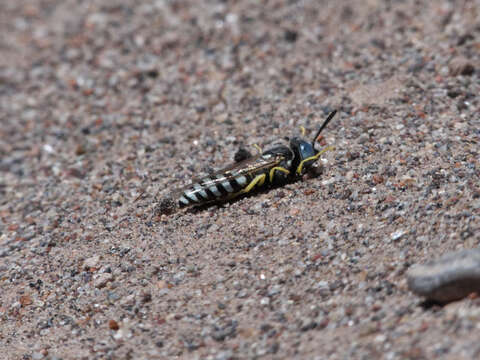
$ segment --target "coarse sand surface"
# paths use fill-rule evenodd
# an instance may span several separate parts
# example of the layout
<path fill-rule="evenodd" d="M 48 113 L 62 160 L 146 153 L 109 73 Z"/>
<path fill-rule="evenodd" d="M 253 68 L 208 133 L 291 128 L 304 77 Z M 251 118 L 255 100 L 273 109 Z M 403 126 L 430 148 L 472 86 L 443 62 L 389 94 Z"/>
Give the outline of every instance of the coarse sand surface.
<path fill-rule="evenodd" d="M 480 242 L 480 0 L 399 1 L 293 0 L 246 1 L 2 0 L 0 10 L 0 359 L 469 359 L 480 358 L 480 299 L 476 294 L 444 306 L 428 304 L 408 290 L 405 274 L 408 268 L 454 250 L 476 248 Z M 335 145 L 318 163 L 317 175 L 224 204 L 159 216 L 154 210 L 160 199 L 193 179 L 229 164 L 239 148 L 266 147 L 276 139 L 298 134 L 303 125 L 311 135 L 333 108 L 339 112 L 319 139 L 320 146 Z"/>

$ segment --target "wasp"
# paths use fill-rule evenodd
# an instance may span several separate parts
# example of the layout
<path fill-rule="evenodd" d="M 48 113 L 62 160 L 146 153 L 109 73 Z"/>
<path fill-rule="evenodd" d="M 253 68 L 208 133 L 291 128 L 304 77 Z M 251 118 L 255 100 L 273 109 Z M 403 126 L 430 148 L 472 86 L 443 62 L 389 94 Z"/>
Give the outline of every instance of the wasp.
<path fill-rule="evenodd" d="M 182 208 L 216 202 L 227 201 L 263 187 L 272 186 L 280 186 L 293 181 L 301 177 L 309 170 L 325 151 L 332 149 L 332 147 L 327 147 L 318 151 L 315 147 L 316 140 L 324 129 L 335 115 L 337 111 L 333 110 L 328 116 L 321 126 L 312 140 L 308 141 L 302 137 L 294 137 L 290 139 L 288 145 L 277 145 L 254 156 L 250 156 L 208 176 L 195 180 L 191 184 L 177 190 L 165 198 L 159 205 L 158 212 L 165 214 L 173 212 L 177 208 Z"/>

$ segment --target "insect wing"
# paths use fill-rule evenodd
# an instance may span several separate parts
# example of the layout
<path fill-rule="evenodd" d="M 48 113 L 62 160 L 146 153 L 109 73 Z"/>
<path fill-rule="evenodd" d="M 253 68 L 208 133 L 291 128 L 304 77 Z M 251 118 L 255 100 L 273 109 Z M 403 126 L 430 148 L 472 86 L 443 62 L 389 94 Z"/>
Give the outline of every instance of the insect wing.
<path fill-rule="evenodd" d="M 266 158 L 261 155 L 256 155 L 217 171 L 202 178 L 195 179 L 192 183 L 175 191 L 176 194 L 180 194 L 189 189 L 189 194 L 191 195 L 203 197 L 203 192 L 208 191 L 212 192 L 215 197 L 218 198 L 236 190 L 233 181 L 243 177 L 246 179 L 250 176 L 264 169 L 268 169 L 277 165 L 281 162 L 282 157 L 273 156 L 270 158 Z"/>
<path fill-rule="evenodd" d="M 225 168 L 219 170 L 215 172 L 212 176 L 226 175 L 226 177 L 232 175 L 236 176 L 241 175 L 251 174 L 263 169 L 275 166 L 282 160 L 276 157 L 266 158 L 259 154 L 233 164 Z"/>

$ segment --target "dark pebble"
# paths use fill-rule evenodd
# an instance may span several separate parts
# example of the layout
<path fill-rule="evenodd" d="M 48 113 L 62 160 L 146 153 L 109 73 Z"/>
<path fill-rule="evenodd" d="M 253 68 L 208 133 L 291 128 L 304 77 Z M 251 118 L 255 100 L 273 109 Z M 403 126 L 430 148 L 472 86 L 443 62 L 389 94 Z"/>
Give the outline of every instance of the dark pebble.
<path fill-rule="evenodd" d="M 284 34 L 284 37 L 287 42 L 292 42 L 290 43 L 296 42 L 298 38 L 298 34 L 296 31 L 290 30 L 286 30 Z"/>
<path fill-rule="evenodd" d="M 460 91 L 452 89 L 447 92 L 447 94 L 450 98 L 454 98 L 458 97 L 461 93 Z"/>

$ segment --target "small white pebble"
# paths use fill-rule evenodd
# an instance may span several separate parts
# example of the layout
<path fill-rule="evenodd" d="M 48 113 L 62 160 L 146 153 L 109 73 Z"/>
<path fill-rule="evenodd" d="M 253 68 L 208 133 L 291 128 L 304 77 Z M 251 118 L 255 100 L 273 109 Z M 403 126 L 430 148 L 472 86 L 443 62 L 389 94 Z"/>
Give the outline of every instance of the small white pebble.
<path fill-rule="evenodd" d="M 125 335 L 126 330 L 122 328 L 120 328 L 113 336 L 114 339 L 118 341 L 123 339 L 124 338 L 126 334 Z"/>
<path fill-rule="evenodd" d="M 54 149 L 50 144 L 44 144 L 43 146 L 43 150 L 48 153 L 50 154 L 54 153 L 55 150 Z"/>
<path fill-rule="evenodd" d="M 325 186 L 330 185 L 328 184 L 333 184 L 335 182 L 335 178 L 333 177 L 327 180 L 322 181 L 322 185 Z"/>
<path fill-rule="evenodd" d="M 228 13 L 226 16 L 226 22 L 229 23 L 236 23 L 238 19 L 238 15 L 233 13 Z"/>
<path fill-rule="evenodd" d="M 394 232 L 391 234 L 391 239 L 394 241 L 399 240 L 405 233 L 405 231 L 403 230 L 399 230 Z"/>
<path fill-rule="evenodd" d="M 378 343 L 382 343 L 386 341 L 386 335 L 380 334 L 375 337 L 374 341 Z"/>

